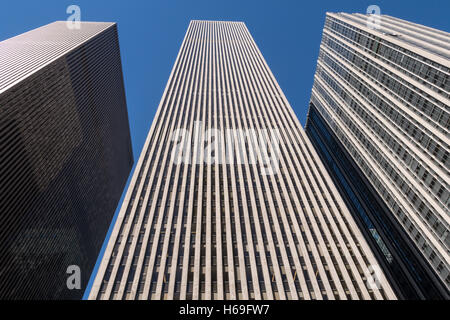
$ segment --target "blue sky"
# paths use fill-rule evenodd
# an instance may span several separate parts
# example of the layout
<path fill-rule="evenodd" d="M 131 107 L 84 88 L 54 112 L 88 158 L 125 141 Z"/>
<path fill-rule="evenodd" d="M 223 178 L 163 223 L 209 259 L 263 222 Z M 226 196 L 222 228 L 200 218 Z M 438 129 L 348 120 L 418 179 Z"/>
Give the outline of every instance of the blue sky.
<path fill-rule="evenodd" d="M 204 1 L 188 0 L 153 0 L 101 1 L 97 0 L 81 1 L 44 1 L 13 1 L 2 2 L 0 13 L 0 41 L 56 20 L 67 20 L 66 8 L 73 3 L 81 7 L 81 19 L 87 21 L 113 21 L 118 23 L 119 36 L 132 141 L 135 161 L 137 161 L 186 29 L 190 20 L 195 19 L 226 20 L 244 21 L 253 36 L 289 101 L 304 126 L 308 104 L 325 15 L 325 11 L 338 12 L 359 12 L 364 13 L 369 5 L 376 4 L 381 8 L 381 13 L 390 15 L 450 32 L 450 0 L 406 1 L 335 1 L 229 0 L 208 0 Z"/>

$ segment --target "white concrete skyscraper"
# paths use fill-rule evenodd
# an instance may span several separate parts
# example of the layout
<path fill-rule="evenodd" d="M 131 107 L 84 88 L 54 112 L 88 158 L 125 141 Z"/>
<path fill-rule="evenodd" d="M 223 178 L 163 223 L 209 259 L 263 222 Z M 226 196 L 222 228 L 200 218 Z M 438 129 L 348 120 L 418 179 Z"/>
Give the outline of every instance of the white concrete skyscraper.
<path fill-rule="evenodd" d="M 396 299 L 395 294 L 317 154 L 244 23 L 215 21 L 191 21 L 158 108 L 90 293 L 89 299 Z"/>
<path fill-rule="evenodd" d="M 326 17 L 306 128 L 308 134 L 374 251 L 393 286 L 400 292 L 399 297 L 411 299 L 449 299 L 450 277 L 450 238 L 449 225 L 450 187 L 450 160 L 449 156 L 450 128 L 450 34 L 445 32 L 388 16 L 369 16 L 360 14 L 330 13 Z"/>

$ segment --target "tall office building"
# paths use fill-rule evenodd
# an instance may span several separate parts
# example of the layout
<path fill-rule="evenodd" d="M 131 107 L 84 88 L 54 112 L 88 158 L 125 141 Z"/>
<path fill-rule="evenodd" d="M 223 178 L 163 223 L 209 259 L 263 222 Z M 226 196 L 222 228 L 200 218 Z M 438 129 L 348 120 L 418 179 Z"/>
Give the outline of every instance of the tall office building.
<path fill-rule="evenodd" d="M 398 296 L 403 298 L 432 299 L 449 298 L 450 277 L 449 188 L 450 174 L 449 144 L 450 110 L 450 34 L 445 32 L 384 15 L 379 18 L 359 14 L 327 13 L 311 98 L 306 130 L 377 257 Z"/>
<path fill-rule="evenodd" d="M 243 22 L 191 21 L 158 108 L 90 293 L 89 299 L 395 299 L 396 295 L 380 270 L 374 255 L 362 235 L 246 27 Z"/>
<path fill-rule="evenodd" d="M 132 166 L 133 161 L 116 24 L 82 22 L 79 29 L 69 29 L 65 22 L 55 22 L 0 43 L 0 274 L 0 299 L 81 299 Z M 81 289 L 68 289 L 67 280 L 75 271 L 68 266 L 79 266 L 81 273 Z M 72 278 L 69 283 L 76 286 L 78 279 Z"/>

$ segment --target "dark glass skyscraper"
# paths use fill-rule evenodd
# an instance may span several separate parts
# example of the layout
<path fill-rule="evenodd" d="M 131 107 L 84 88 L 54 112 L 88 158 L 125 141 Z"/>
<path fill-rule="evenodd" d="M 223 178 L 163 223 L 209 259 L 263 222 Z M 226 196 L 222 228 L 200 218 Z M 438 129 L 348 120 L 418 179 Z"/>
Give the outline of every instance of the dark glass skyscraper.
<path fill-rule="evenodd" d="M 449 230 L 450 180 L 449 139 L 450 135 L 450 34 L 437 30 L 388 16 L 382 16 L 376 25 L 373 17 L 357 14 L 327 13 L 311 99 L 306 130 L 352 213 L 370 244 L 398 296 L 402 298 L 427 299 L 449 298 L 450 278 L 450 234 Z"/>
<path fill-rule="evenodd" d="M 132 153 L 116 23 L 81 22 L 80 29 L 69 29 L 65 22 L 55 22 L 0 43 L 0 294 L 0 299 L 76 299 L 82 296 L 133 163 Z M 77 265 L 81 271 L 81 290 L 68 290 L 66 269 L 71 265 Z"/>

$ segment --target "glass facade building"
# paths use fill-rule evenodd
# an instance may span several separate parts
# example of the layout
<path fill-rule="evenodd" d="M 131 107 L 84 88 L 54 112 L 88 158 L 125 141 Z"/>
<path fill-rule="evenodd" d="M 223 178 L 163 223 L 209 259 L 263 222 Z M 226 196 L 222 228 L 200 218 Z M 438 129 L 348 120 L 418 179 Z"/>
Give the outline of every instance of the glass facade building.
<path fill-rule="evenodd" d="M 381 16 L 378 24 L 369 23 L 369 16 L 360 14 L 327 13 L 312 92 L 306 127 L 306 131 L 374 252 L 399 297 L 413 299 L 448 299 L 450 284 L 449 182 L 450 178 L 449 142 L 450 112 L 450 34 L 388 16 Z"/>
<path fill-rule="evenodd" d="M 81 22 L 80 29 L 69 29 L 65 22 L 55 22 L 4 41 L 0 45 L 0 164 L 0 299 L 81 299 L 132 166 L 133 160 L 116 24 Z M 66 283 L 68 277 L 67 268 L 72 265 L 79 266 L 81 273 L 81 289 L 69 290 Z"/>
<path fill-rule="evenodd" d="M 191 21 L 146 140 L 91 290 L 89 299 L 353 299 L 395 299 L 396 295 L 378 265 L 376 258 L 335 186 L 245 25 L 241 22 L 207 21 Z M 276 133 L 268 148 L 255 148 L 264 132 Z M 173 153 L 181 144 L 188 151 L 182 161 L 177 161 Z M 236 142 L 241 149 L 230 154 L 225 151 Z"/>

